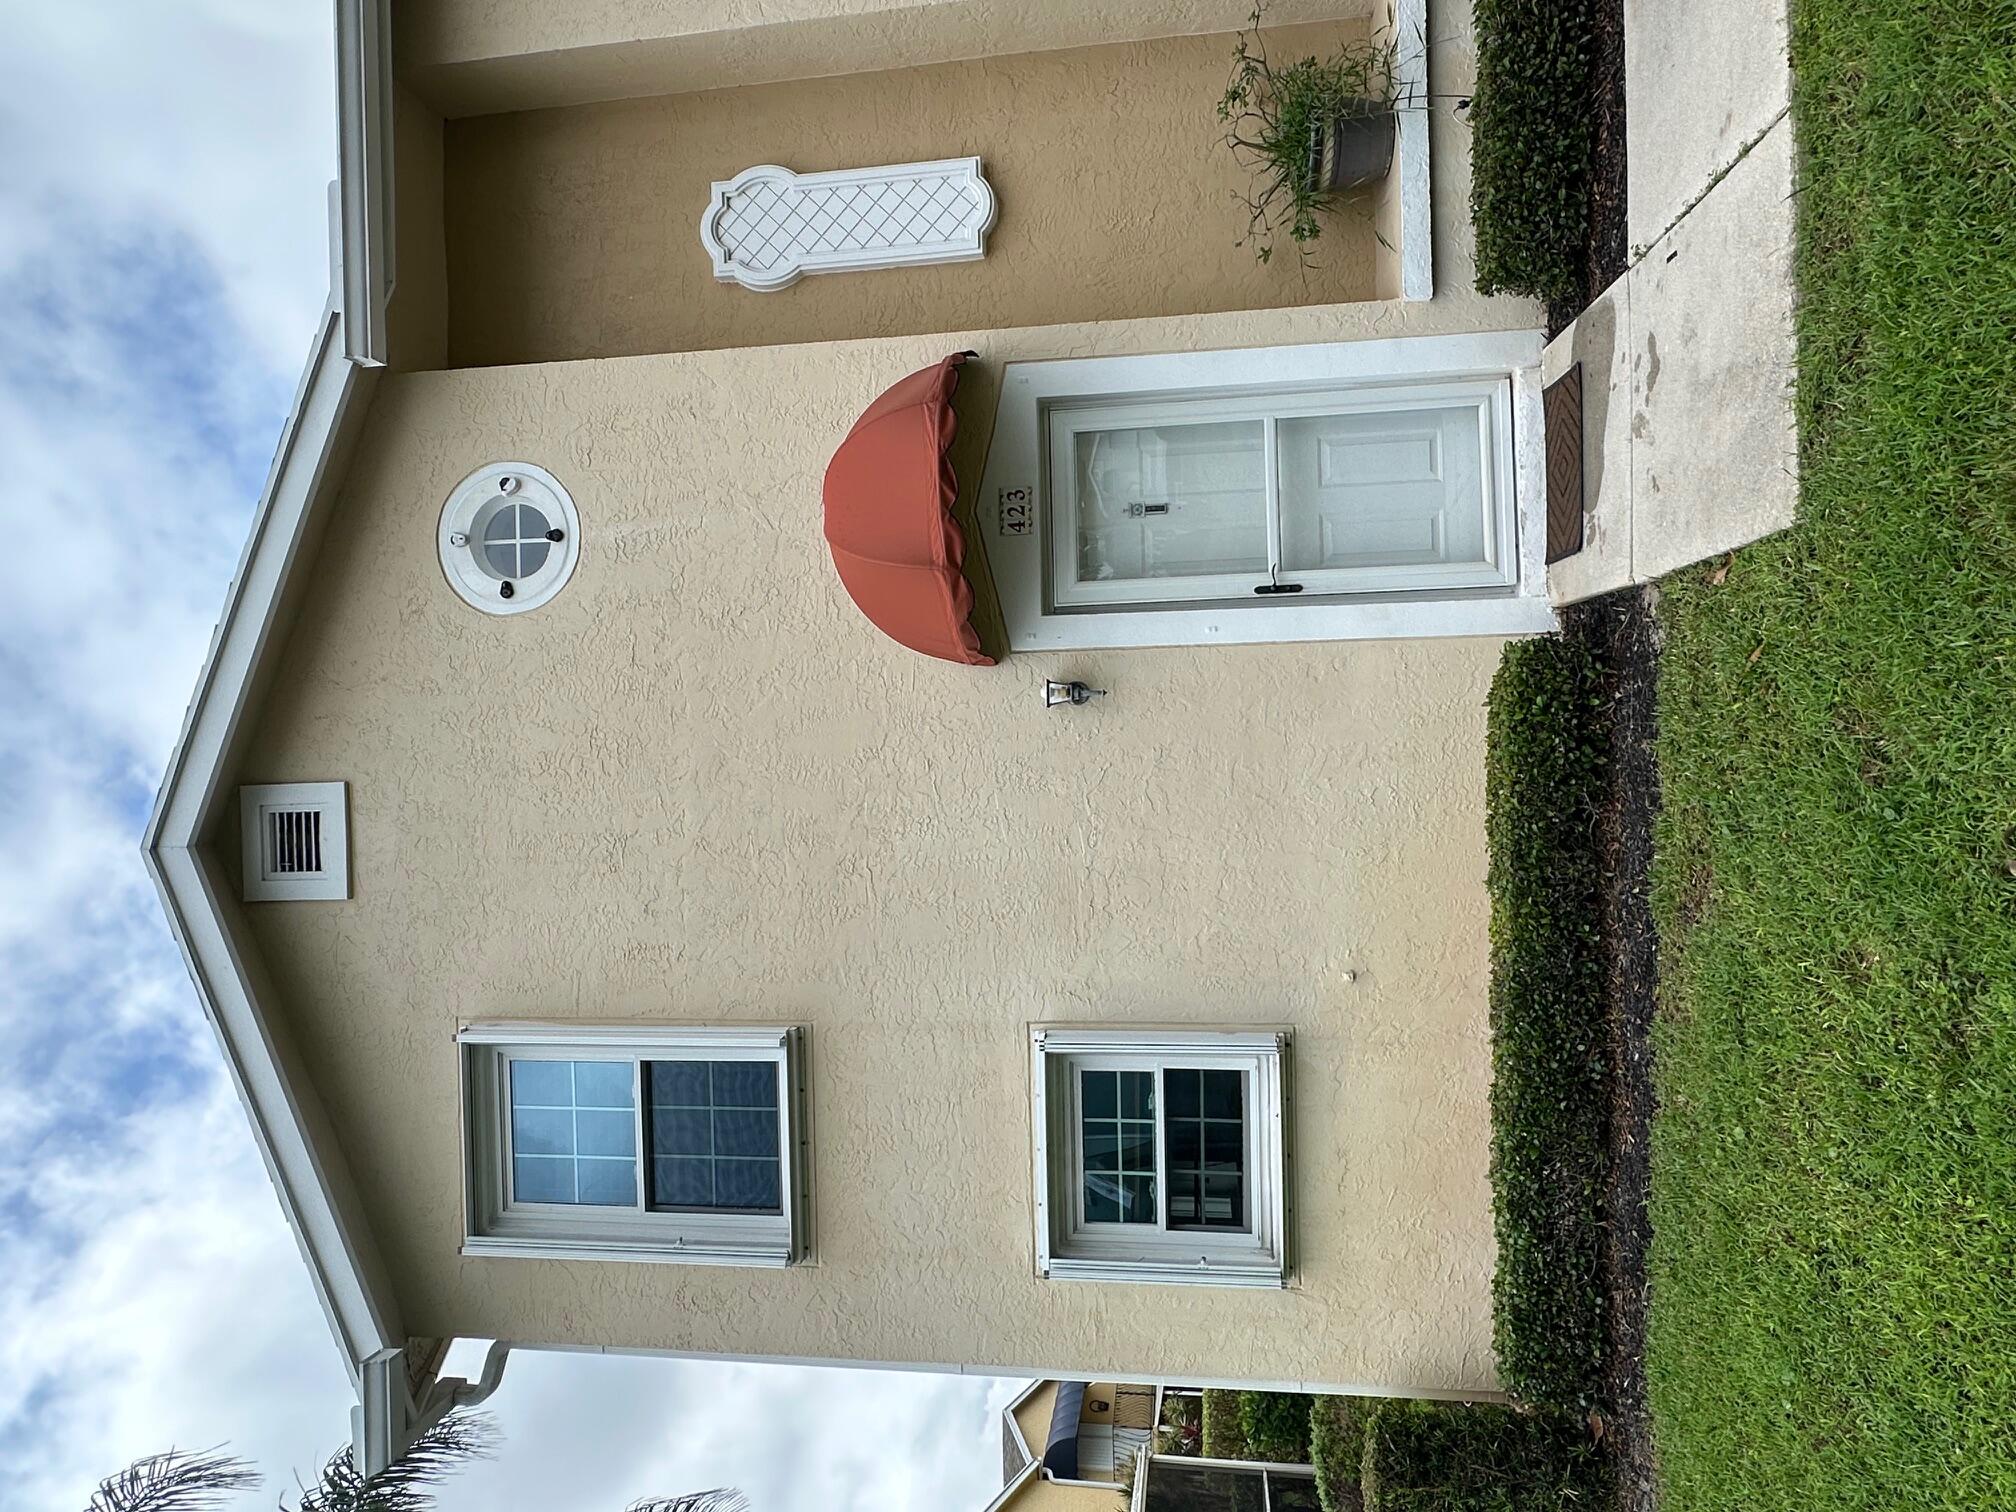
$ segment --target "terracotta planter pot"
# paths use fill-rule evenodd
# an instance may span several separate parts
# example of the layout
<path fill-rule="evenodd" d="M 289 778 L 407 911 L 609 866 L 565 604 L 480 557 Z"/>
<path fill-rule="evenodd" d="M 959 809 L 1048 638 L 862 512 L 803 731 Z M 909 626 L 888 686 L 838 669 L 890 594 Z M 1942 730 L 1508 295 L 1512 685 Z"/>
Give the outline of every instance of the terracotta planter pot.
<path fill-rule="evenodd" d="M 1344 191 L 1376 182 L 1387 174 L 1391 166 L 1396 135 L 1396 118 L 1391 108 L 1372 100 L 1359 102 L 1363 109 L 1347 109 L 1317 130 L 1311 142 L 1310 169 L 1313 186 L 1323 192 Z"/>

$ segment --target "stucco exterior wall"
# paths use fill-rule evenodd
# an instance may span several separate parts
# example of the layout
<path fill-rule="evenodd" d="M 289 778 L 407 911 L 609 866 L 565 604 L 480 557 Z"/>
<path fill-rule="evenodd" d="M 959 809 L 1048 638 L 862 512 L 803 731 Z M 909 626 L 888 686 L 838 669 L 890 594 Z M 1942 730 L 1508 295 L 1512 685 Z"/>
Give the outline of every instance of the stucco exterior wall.
<path fill-rule="evenodd" d="M 1250 0 L 586 0 L 559 6 L 545 0 L 404 0 L 394 9 L 396 66 L 446 116 L 457 117 L 886 69 L 1161 37 L 1230 31 L 1246 23 Z M 1275 0 L 1268 11 L 1275 26 L 1369 15 L 1372 0 Z"/>
<path fill-rule="evenodd" d="M 1220 33 L 448 122 L 445 135 L 450 366 L 473 366 L 993 327 L 1345 302 L 1373 297 L 1381 258 L 1369 194 L 1330 210 L 1306 268 L 1286 239 L 1269 265 L 1237 243 L 1248 227 L 1240 196 L 1252 179 L 1225 148 L 1213 108 L 1226 83 L 1233 39 Z M 984 261 L 804 279 L 783 292 L 757 293 L 716 280 L 697 231 L 713 182 L 766 162 L 802 172 L 979 155 L 1001 206 Z M 1366 33 L 1363 20 L 1269 33 L 1281 56 L 1325 53 Z"/>
<path fill-rule="evenodd" d="M 441 367 L 447 360 L 448 306 L 443 174 L 443 123 L 437 113 L 408 88 L 397 87 L 393 104 L 396 280 L 387 311 L 388 365 L 403 370 Z"/>
<path fill-rule="evenodd" d="M 1430 1392 L 1491 1389 L 1482 705 L 1498 644 L 1455 640 L 1087 653 L 964 670 L 913 655 L 880 637 L 844 598 L 820 540 L 819 479 L 832 445 L 884 385 L 950 349 L 977 347 L 988 366 L 1016 358 L 1384 336 L 1450 319 L 1437 306 L 1351 306 L 386 377 L 241 777 L 350 782 L 354 900 L 250 910 L 277 992 L 352 1165 L 410 1331 L 575 1345 L 968 1366 L 1029 1373 Z M 783 1271 L 462 1258 L 457 1024 L 509 1018 L 792 1022 L 810 1025 L 817 1262 Z M 1034 1021 L 1292 1027 L 1298 1271 L 1282 1292 L 1046 1282 L 1033 1272 L 1027 1028 Z M 499 621 L 465 608 L 444 584 L 432 541 L 442 499 L 472 467 L 522 457 L 556 471 L 580 504 L 583 558 L 572 585 L 538 613 Z M 1085 711 L 1042 710 L 1042 676 L 1085 676 L 1113 694 Z M 970 394 L 961 472 L 974 476 L 987 429 L 985 369 Z"/>
<path fill-rule="evenodd" d="M 1012 1497 L 1002 1505 L 1001 1512 L 1105 1512 L 1122 1512 L 1128 1505 L 1124 1490 L 1118 1485 L 1107 1487 L 1084 1484 L 1064 1484 L 1045 1479 L 1039 1474 L 1024 1482 Z"/>
<path fill-rule="evenodd" d="M 1031 1454 L 1040 1458 L 1044 1451 L 1055 1406 L 1057 1387 L 1055 1382 L 1046 1381 L 1039 1385 L 1012 1413 Z"/>

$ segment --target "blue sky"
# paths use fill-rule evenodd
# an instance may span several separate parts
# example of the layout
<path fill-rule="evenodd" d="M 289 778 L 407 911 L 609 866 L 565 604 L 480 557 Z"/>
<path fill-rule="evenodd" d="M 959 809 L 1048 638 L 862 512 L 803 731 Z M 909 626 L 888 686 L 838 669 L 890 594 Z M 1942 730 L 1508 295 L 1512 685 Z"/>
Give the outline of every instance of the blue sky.
<path fill-rule="evenodd" d="M 143 1452 L 229 1442 L 269 1477 L 242 1505 L 263 1508 L 347 1436 L 348 1383 L 137 855 L 138 835 L 196 675 L 326 289 L 325 187 L 335 157 L 328 7 L 322 0 L 0 0 L 0 449 L 7 591 L 0 595 L 0 1027 L 0 1420 L 0 1478 L 10 1510 L 79 1509 L 97 1478 Z M 762 1511 L 980 1507 L 999 1482 L 997 1410 L 1016 1382 L 569 1355 L 521 1355 L 492 1404 L 506 1449 L 444 1493 L 443 1508 L 617 1508 L 644 1494 L 740 1483 Z"/>

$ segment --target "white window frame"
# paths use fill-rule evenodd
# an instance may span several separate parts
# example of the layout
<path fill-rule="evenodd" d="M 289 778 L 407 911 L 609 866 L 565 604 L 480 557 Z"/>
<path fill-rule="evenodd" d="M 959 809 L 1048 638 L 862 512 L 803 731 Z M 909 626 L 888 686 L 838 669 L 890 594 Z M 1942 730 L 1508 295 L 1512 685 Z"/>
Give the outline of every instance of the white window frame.
<path fill-rule="evenodd" d="M 463 1255 L 780 1267 L 800 1262 L 810 1253 L 810 1136 L 804 1029 L 796 1027 L 706 1027 L 612 1026 L 507 1022 L 467 1026 L 457 1035 L 461 1063 L 465 1232 Z M 510 1138 L 507 1064 L 520 1058 L 631 1061 L 682 1059 L 769 1061 L 778 1069 L 781 1214 L 653 1212 L 646 1205 L 650 1180 L 641 1068 L 633 1084 L 637 1126 L 638 1200 L 633 1209 L 511 1202 L 509 1194 Z"/>
<path fill-rule="evenodd" d="M 240 787 L 242 897 L 245 902 L 313 901 L 343 901 L 351 897 L 347 827 L 347 783 L 335 782 L 253 784 Z M 272 810 L 317 813 L 320 820 L 321 870 L 268 873 L 265 846 L 265 816 Z"/>
<path fill-rule="evenodd" d="M 1242 597 L 1291 582 L 1308 595 L 1509 587 L 1517 582 L 1511 453 L 1497 438 L 1511 434 L 1511 384 L 1509 376 L 1440 383 L 1339 385 L 1315 390 L 1274 386 L 1228 394 L 1168 396 L 1147 399 L 1065 400 L 1044 407 L 1049 480 L 1045 493 L 1052 603 L 1061 608 L 1105 608 Z M 1281 420 L 1424 410 L 1469 411 L 1479 432 L 1483 562 L 1300 570 L 1284 568 L 1281 480 L 1277 432 Z M 1086 432 L 1225 422 L 1260 423 L 1267 562 L 1260 572 L 1183 577 L 1092 580 L 1078 578 L 1080 501 L 1076 467 L 1077 437 Z"/>
<path fill-rule="evenodd" d="M 1288 1033 L 1039 1027 L 1031 1030 L 1031 1075 L 1037 1270 L 1050 1279 L 1272 1287 L 1285 1285 L 1290 1269 L 1289 1037 Z M 1164 1229 L 1168 1175 L 1163 1124 L 1167 1109 L 1158 1101 L 1155 1117 L 1157 1225 L 1090 1223 L 1083 1220 L 1077 1087 L 1079 1071 L 1183 1068 L 1238 1069 L 1246 1078 L 1248 1232 Z"/>
<path fill-rule="evenodd" d="M 1542 341 L 1537 330 L 1373 339 L 1293 346 L 1009 363 L 1005 370 L 975 517 L 1013 650 L 1032 652 L 1127 647 L 1541 633 L 1557 626 L 1546 596 L 1544 435 L 1539 368 Z M 1061 408 L 1171 400 L 1187 403 L 1267 395 L 1277 411 L 1297 393 L 1478 383 L 1502 384 L 1503 401 L 1494 418 L 1493 453 L 1483 460 L 1510 526 L 1500 538 L 1503 582 L 1343 593 L 1330 583 L 1290 595 L 1255 595 L 1245 583 L 1237 597 L 1086 606 L 1055 601 L 1048 418 Z"/>

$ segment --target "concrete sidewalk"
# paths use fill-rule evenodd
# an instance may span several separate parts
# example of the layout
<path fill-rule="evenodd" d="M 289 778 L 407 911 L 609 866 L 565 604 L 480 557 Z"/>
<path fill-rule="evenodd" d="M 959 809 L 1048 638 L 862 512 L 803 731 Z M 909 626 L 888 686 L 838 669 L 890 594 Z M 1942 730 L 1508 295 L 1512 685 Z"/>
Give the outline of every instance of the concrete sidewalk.
<path fill-rule="evenodd" d="M 1792 386 L 1795 369 L 1793 256 L 1795 163 L 1784 2 L 1626 0 L 1626 99 L 1630 268 L 1546 349 L 1542 377 L 1550 383 L 1577 361 L 1584 367 L 1584 549 L 1549 568 L 1550 595 L 1558 605 L 1650 579 L 1771 533 L 1793 523 L 1798 485 Z"/>

